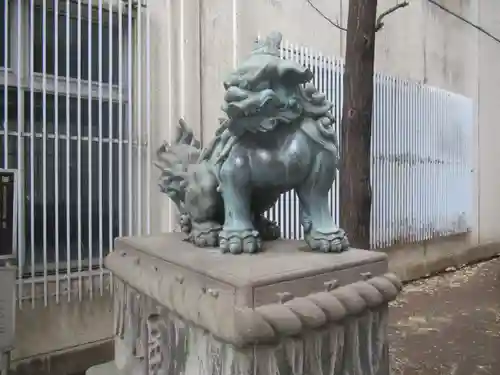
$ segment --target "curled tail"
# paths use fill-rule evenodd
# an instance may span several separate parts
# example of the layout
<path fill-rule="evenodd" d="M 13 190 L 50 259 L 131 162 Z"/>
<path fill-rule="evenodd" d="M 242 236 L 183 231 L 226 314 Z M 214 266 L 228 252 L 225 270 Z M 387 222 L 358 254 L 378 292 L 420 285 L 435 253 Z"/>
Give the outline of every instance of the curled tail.
<path fill-rule="evenodd" d="M 176 205 L 180 212 L 184 212 L 183 208 L 186 188 L 188 183 L 188 169 L 190 165 L 196 164 L 202 151 L 200 143 L 195 137 L 193 132 L 188 126 L 184 120 L 180 118 L 175 141 L 171 145 L 165 142 L 157 151 L 157 160 L 155 164 L 161 171 L 159 182 L 160 190 L 168 196 Z"/>

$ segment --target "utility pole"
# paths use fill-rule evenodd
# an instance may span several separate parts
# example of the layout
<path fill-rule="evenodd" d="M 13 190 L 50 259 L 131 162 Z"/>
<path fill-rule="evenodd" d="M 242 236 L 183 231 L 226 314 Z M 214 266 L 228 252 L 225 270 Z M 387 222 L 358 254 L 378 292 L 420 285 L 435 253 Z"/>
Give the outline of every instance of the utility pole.
<path fill-rule="evenodd" d="M 346 231 L 352 246 L 364 249 L 369 249 L 370 243 L 370 225 L 372 194 L 370 179 L 371 167 L 371 146 L 372 124 L 373 89 L 375 42 L 375 33 L 383 27 L 383 18 L 396 10 L 410 4 L 405 1 L 384 12 L 377 18 L 377 0 L 350 0 L 349 5 L 346 41 L 345 69 L 343 79 L 343 113 L 341 125 L 341 160 L 340 183 L 340 226 Z"/>

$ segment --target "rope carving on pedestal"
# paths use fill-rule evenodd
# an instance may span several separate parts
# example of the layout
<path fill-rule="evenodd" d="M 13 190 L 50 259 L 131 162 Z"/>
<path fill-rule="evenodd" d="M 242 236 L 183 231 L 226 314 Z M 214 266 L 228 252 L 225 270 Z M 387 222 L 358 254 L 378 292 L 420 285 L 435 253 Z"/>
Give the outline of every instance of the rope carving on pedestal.
<path fill-rule="evenodd" d="M 279 337 L 296 335 L 305 330 L 316 329 L 330 323 L 338 322 L 347 317 L 360 314 L 368 309 L 373 309 L 395 299 L 402 287 L 401 283 L 396 275 L 389 273 L 382 276 L 378 276 L 334 289 L 333 291 L 313 294 L 305 297 L 295 298 L 283 304 L 271 304 L 258 307 L 254 309 L 248 308 L 236 310 L 235 322 L 237 329 L 239 341 L 234 344 L 243 345 L 254 344 L 269 341 L 276 341 Z"/>
<path fill-rule="evenodd" d="M 317 329 L 336 322 L 340 324 L 343 319 L 358 316 L 365 312 L 382 307 L 388 302 L 394 300 L 403 286 L 396 275 L 389 273 L 378 276 L 362 275 L 364 280 L 338 287 L 329 285 L 328 290 L 303 297 L 290 296 L 281 299 L 281 303 L 268 304 L 254 308 L 234 306 L 233 300 L 211 289 L 203 290 L 197 289 L 185 282 L 183 277 L 164 271 L 160 265 L 145 257 L 138 263 L 139 256 L 129 256 L 125 251 L 118 254 L 111 253 L 106 259 L 106 265 L 120 280 L 135 280 L 132 288 L 156 301 L 157 305 L 177 315 L 183 320 L 208 331 L 214 336 L 225 342 L 240 346 L 276 341 L 283 337 L 297 335 L 309 330 Z M 223 315 L 225 319 L 214 319 L 214 317 Z"/>

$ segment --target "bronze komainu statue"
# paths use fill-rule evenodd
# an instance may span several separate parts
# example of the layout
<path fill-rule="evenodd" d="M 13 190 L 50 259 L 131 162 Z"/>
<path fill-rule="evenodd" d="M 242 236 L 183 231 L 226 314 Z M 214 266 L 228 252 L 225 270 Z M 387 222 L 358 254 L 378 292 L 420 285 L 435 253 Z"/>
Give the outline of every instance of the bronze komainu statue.
<path fill-rule="evenodd" d="M 162 170 L 160 187 L 176 204 L 180 212 L 180 225 L 190 241 L 201 247 L 220 247 L 224 252 L 239 253 L 253 253 L 261 250 L 262 240 L 276 239 L 281 234 L 278 226 L 264 218 L 263 213 L 274 205 L 282 193 L 295 189 L 300 202 L 301 219 L 307 244 L 313 251 L 340 252 L 350 247 L 346 235 L 334 222 L 329 209 L 328 194 L 333 185 L 338 164 L 338 142 L 333 126 L 332 104 L 312 84 L 313 75 L 310 70 L 292 61 L 280 58 L 281 33 L 273 33 L 263 42 L 258 42 L 251 54 L 224 83 L 225 91 L 223 110 L 227 116 L 221 123 L 214 140 L 204 149 L 181 119 L 177 138 L 173 144 L 165 144 L 159 149 L 157 166 Z"/>

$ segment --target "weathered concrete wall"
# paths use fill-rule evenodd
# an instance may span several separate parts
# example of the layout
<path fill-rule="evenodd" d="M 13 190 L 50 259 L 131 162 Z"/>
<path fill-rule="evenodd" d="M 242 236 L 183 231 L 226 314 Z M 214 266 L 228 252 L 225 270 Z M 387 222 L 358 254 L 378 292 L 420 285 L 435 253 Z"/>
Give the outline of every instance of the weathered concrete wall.
<path fill-rule="evenodd" d="M 152 0 L 148 2 L 150 9 L 151 91 L 150 97 L 153 149 L 153 154 L 163 141 L 172 139 L 175 135 L 175 131 L 179 118 L 184 118 L 200 138 L 202 130 L 201 125 L 202 106 L 200 77 L 201 71 L 200 63 L 201 55 L 200 43 L 201 27 L 200 1 L 158 0 Z M 153 231 L 169 231 L 173 229 L 173 205 L 158 190 L 156 168 L 152 175 L 151 190 L 153 205 L 151 222 Z"/>
<path fill-rule="evenodd" d="M 499 227 L 500 199 L 499 195 L 500 187 L 500 166 L 497 162 L 499 150 L 500 128 L 498 121 L 498 99 L 500 87 L 500 71 L 497 66 L 500 59 L 500 43 L 481 33 L 478 33 L 479 52 L 477 56 L 479 77 L 477 98 L 478 112 L 478 171 L 478 203 L 479 215 L 478 222 L 480 241 L 484 242 L 497 241 L 500 234 Z M 500 36 L 500 1 L 482 1 L 477 21 L 487 30 L 495 36 Z"/>
<path fill-rule="evenodd" d="M 35 288 L 35 300 L 33 305 L 30 300 L 24 302 L 22 308 L 16 310 L 16 326 L 15 349 L 12 355 L 12 365 L 17 370 L 16 374 L 59 375 L 67 375 L 83 371 L 94 363 L 108 360 L 112 353 L 111 346 L 107 343 L 113 336 L 113 303 L 108 288 L 101 294 L 95 284 L 92 298 L 88 292 L 88 278 L 84 282 L 82 300 L 78 298 L 77 288 L 73 288 L 70 302 L 61 287 L 61 299 L 57 304 L 53 295 L 55 289 L 55 283 L 48 283 L 48 291 L 51 296 L 48 301 L 48 306 L 44 305 L 43 288 Z M 27 293 L 31 295 L 31 288 L 25 288 Z"/>
<path fill-rule="evenodd" d="M 42 297 L 37 300 L 34 309 L 29 302 L 22 309 L 17 311 L 16 324 L 16 348 L 13 354 L 13 361 L 26 359 L 38 355 L 71 348 L 77 345 L 98 342 L 113 335 L 112 302 L 108 292 L 103 296 L 97 295 L 91 299 L 87 296 L 81 302 L 75 297 L 70 303 L 64 298 L 57 305 L 53 300 L 49 302 L 48 306 L 44 306 Z"/>

